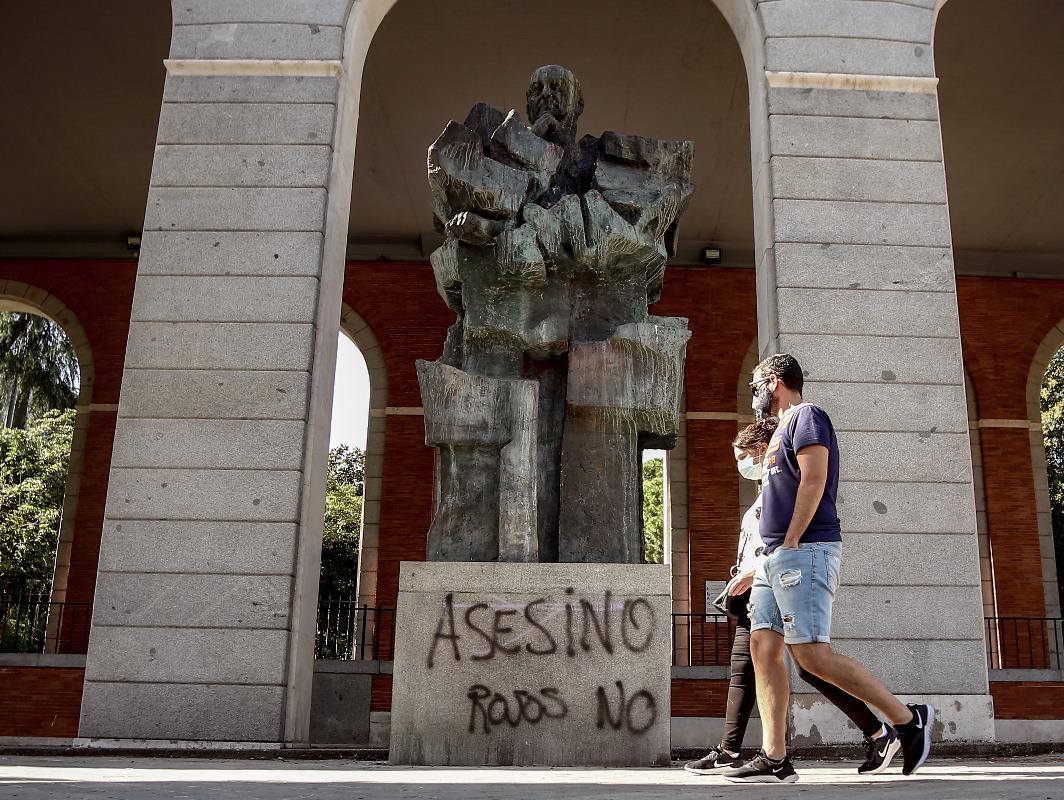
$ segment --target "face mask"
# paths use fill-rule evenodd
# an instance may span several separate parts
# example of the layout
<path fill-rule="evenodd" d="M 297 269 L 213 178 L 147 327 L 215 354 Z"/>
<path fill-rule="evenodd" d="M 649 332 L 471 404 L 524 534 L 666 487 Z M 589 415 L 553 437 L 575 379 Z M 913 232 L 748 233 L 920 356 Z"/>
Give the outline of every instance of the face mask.
<path fill-rule="evenodd" d="M 754 481 L 759 481 L 762 477 L 762 465 L 756 462 L 752 456 L 747 456 L 737 462 L 737 468 L 739 473 L 743 478 Z"/>
<path fill-rule="evenodd" d="M 771 416 L 771 407 L 773 394 L 767 381 L 758 387 L 757 394 L 753 397 L 751 405 L 757 419 L 762 419 Z"/>

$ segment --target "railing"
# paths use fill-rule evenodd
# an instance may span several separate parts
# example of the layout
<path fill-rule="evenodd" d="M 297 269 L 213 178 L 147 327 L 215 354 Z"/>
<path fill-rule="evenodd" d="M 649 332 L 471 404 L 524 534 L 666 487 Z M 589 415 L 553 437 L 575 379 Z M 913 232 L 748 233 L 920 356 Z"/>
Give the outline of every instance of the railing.
<path fill-rule="evenodd" d="M 736 627 L 735 620 L 721 614 L 689 614 L 673 613 L 672 618 L 672 662 L 674 666 L 726 666 L 730 664 L 730 652 Z"/>
<path fill-rule="evenodd" d="M 371 607 L 353 600 L 331 599 L 319 601 L 314 658 L 328 660 L 388 660 L 392 659 L 395 629 L 395 608 Z"/>
<path fill-rule="evenodd" d="M 15 653 L 85 653 L 87 644 L 92 608 L 91 603 L 51 602 L 47 595 L 24 595 L 20 596 L 0 596 L 0 652 Z"/>
<path fill-rule="evenodd" d="M 1064 629 L 1061 618 L 1011 617 L 994 617 L 985 619 L 984 629 L 989 669 L 1035 669 L 1058 670 L 1064 669 Z"/>

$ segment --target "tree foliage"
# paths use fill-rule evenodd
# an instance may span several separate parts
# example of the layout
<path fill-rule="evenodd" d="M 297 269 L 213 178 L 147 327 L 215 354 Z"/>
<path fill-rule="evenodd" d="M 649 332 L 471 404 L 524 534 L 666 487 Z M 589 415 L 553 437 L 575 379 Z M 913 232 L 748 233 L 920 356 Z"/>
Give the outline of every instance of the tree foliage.
<path fill-rule="evenodd" d="M 34 314 L 11 312 L 0 313 L 0 389 L 4 402 L 2 413 L 5 427 L 24 428 L 30 419 L 51 410 L 72 408 L 77 400 L 80 378 L 79 365 L 73 345 L 60 326 L 48 319 Z"/>
<path fill-rule="evenodd" d="M 46 594 L 49 589 L 53 571 L 73 433 L 75 411 L 49 411 L 30 422 L 26 429 L 0 428 L 0 594 Z"/>
<path fill-rule="evenodd" d="M 1064 603 L 1064 347 L 1050 361 L 1044 378 L 1041 393 L 1041 416 L 1044 438 L 1052 511 L 1052 519 L 1057 566 L 1057 571 L 1062 603 Z"/>
<path fill-rule="evenodd" d="M 645 559 L 646 563 L 664 564 L 664 459 L 654 458 L 643 462 L 642 468 L 643 486 L 643 514 Z"/>
<path fill-rule="evenodd" d="M 341 444 L 330 451 L 326 489 L 319 596 L 323 598 L 353 597 L 357 592 L 358 565 L 364 489 L 364 451 Z"/>

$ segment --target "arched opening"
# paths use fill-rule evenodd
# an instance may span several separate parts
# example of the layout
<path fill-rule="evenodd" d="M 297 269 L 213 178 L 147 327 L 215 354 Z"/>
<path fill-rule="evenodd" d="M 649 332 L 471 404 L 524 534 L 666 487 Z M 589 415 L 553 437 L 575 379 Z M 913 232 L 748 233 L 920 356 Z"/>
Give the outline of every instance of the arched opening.
<path fill-rule="evenodd" d="M 1058 617 L 1056 644 L 1059 650 L 1064 649 L 1064 640 L 1060 640 L 1059 620 L 1064 599 L 1064 535 L 1064 319 L 1042 340 L 1032 363 L 1027 388 L 1027 403 L 1039 539 L 1043 568 L 1042 579 L 1048 618 Z"/>
<path fill-rule="evenodd" d="M 356 95 L 347 98 L 361 108 L 358 120 L 347 253 L 354 262 L 373 262 L 374 271 L 393 262 L 395 281 L 409 280 L 413 264 L 422 264 L 443 238 L 432 228 L 431 198 L 424 171 L 424 152 L 450 119 L 462 119 L 473 102 L 486 101 L 501 109 L 522 108 L 529 74 L 542 63 L 562 63 L 574 71 L 584 87 L 585 107 L 580 134 L 612 129 L 665 138 L 696 140 L 696 193 L 680 225 L 680 249 L 672 264 L 700 265 L 705 245 L 720 246 L 726 266 L 753 267 L 755 260 L 754 232 L 750 158 L 751 92 L 764 94 L 761 77 L 750 89 L 748 69 L 733 29 L 760 47 L 752 14 L 743 2 L 710 4 L 678 0 L 674 13 L 664 14 L 635 2 L 582 4 L 578 9 L 558 1 L 530 16 L 517 6 L 465 3 L 444 5 L 423 0 L 358 4 L 349 23 L 348 80 L 360 81 Z M 667 458 L 663 483 L 665 500 L 663 560 L 670 561 L 686 544 L 686 475 L 679 475 L 674 465 L 686 462 L 686 455 L 673 450 Z M 391 551 L 386 562 L 392 565 L 414 553 Z M 673 297 L 667 313 L 684 316 L 683 306 Z M 608 49 L 595 34 L 606 26 L 611 30 Z M 694 304 L 697 293 L 709 291 L 699 285 L 685 299 Z M 431 358 L 437 356 L 444 340 L 441 332 Z M 751 17 L 738 23 L 740 13 Z"/>
<path fill-rule="evenodd" d="M 332 659 L 363 659 L 371 656 L 377 636 L 369 634 L 392 619 L 382 620 L 376 605 L 376 579 L 387 390 L 385 366 L 379 344 L 363 317 L 344 303 L 339 334 L 326 491 L 318 609 L 316 657 Z"/>
<path fill-rule="evenodd" d="M 1060 646 L 1060 595 L 1053 542 L 1052 515 L 1039 396 L 1048 365 L 1063 339 L 1044 341 L 1027 373 L 1031 351 L 1047 326 L 1057 321 L 1053 301 L 1064 273 L 1064 235 L 1058 222 L 1064 211 L 1064 195 L 1058 190 L 1064 162 L 1058 143 L 1064 124 L 1064 90 L 1051 78 L 1058 66 L 1053 32 L 1064 20 L 1064 8 L 1051 0 L 1004 4 L 986 0 L 938 3 L 934 46 L 944 158 L 965 355 L 969 412 L 983 604 L 991 668 L 1041 668 L 1060 660 L 1049 651 Z"/>
<path fill-rule="evenodd" d="M 88 338 L 77 319 L 58 298 L 27 284 L 7 281 L 0 296 L 0 333 L 4 340 L 3 373 L 0 378 L 3 401 L 4 452 L 0 454 L 3 472 L 3 562 L 0 568 L 0 620 L 5 641 L 1 650 L 50 653 L 78 647 L 87 634 L 91 605 L 65 602 L 92 399 L 94 365 Z"/>

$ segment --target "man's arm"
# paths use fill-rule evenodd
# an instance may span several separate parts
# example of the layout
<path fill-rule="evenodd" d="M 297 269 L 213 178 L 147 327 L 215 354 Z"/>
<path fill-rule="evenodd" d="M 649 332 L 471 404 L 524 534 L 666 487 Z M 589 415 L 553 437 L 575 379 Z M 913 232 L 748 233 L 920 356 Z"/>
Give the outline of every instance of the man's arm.
<path fill-rule="evenodd" d="M 801 477 L 796 495 L 794 511 L 782 547 L 787 548 L 797 548 L 801 537 L 815 514 L 825 489 L 828 475 L 829 453 L 827 446 L 816 444 L 810 444 L 798 450 L 797 457 Z"/>

